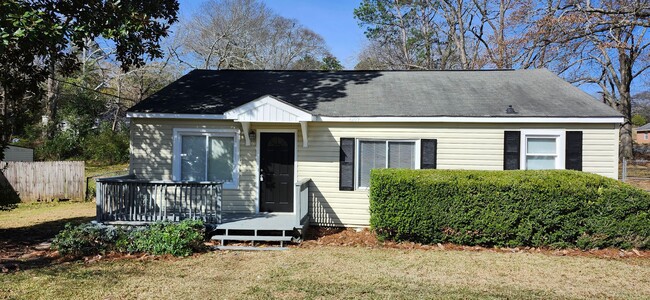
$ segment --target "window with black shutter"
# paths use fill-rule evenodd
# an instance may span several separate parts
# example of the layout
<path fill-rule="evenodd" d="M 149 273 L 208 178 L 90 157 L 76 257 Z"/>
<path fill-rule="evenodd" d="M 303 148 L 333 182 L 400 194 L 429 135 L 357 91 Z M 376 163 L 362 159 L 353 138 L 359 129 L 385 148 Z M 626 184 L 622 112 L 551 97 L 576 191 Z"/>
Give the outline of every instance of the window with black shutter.
<path fill-rule="evenodd" d="M 421 163 L 420 169 L 437 169 L 437 139 L 421 139 L 421 158 L 420 165 Z"/>
<path fill-rule="evenodd" d="M 565 167 L 566 169 L 582 171 L 582 160 L 583 138 L 583 131 L 566 131 L 566 140 Z"/>
<path fill-rule="evenodd" d="M 350 191 L 354 190 L 354 164 L 355 138 L 340 138 L 340 159 L 339 182 L 339 190 Z"/>
<path fill-rule="evenodd" d="M 504 131 L 504 170 L 513 170 L 520 169 L 520 142 L 521 136 L 520 131 Z"/>

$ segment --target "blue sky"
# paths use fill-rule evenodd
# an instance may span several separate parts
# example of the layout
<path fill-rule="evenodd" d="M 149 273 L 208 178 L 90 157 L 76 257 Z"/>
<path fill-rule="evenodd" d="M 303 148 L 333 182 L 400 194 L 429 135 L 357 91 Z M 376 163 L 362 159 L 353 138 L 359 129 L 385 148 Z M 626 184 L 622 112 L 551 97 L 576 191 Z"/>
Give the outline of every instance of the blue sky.
<path fill-rule="evenodd" d="M 264 3 L 275 12 L 281 16 L 298 20 L 301 24 L 319 34 L 324 38 L 333 55 L 339 59 L 346 69 L 352 69 L 356 63 L 356 57 L 366 40 L 363 29 L 357 25 L 357 21 L 353 16 L 353 9 L 359 6 L 360 0 L 263 0 Z M 197 10 L 203 1 L 189 0 L 180 0 L 180 12 L 181 16 L 189 16 Z"/>

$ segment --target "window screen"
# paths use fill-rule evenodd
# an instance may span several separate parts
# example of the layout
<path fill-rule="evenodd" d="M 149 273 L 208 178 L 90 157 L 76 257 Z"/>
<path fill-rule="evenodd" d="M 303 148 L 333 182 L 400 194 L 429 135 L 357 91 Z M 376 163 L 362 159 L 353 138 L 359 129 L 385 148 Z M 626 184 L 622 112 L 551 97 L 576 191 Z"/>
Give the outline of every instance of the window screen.
<path fill-rule="evenodd" d="M 557 139 L 553 137 L 528 137 L 526 140 L 526 169 L 530 170 L 551 169 L 556 169 L 557 149 Z"/>
<path fill-rule="evenodd" d="M 359 187 L 368 187 L 370 180 L 370 170 L 373 169 L 386 168 L 386 141 L 359 141 Z"/>
<path fill-rule="evenodd" d="M 358 187 L 369 187 L 370 181 L 370 170 L 374 169 L 391 168 L 398 168 L 415 169 L 416 165 L 415 148 L 415 142 L 411 141 L 359 141 L 359 150 L 358 148 L 359 162 Z"/>

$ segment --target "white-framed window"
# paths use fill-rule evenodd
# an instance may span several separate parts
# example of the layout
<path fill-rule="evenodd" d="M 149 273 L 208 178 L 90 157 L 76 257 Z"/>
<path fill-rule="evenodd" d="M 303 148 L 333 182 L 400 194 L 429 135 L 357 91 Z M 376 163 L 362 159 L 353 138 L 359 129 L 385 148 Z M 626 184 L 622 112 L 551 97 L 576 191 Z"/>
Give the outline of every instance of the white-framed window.
<path fill-rule="evenodd" d="M 234 189 L 238 188 L 239 170 L 238 164 L 239 160 L 239 131 L 235 129 L 183 129 L 175 128 L 173 132 L 173 179 L 176 181 L 220 181 L 224 182 L 224 188 L 229 189 Z"/>
<path fill-rule="evenodd" d="M 562 130 L 539 130 L 522 130 L 521 147 L 521 169 L 532 170 L 555 169 L 565 169 L 565 132 Z"/>
<path fill-rule="evenodd" d="M 368 189 L 370 180 L 370 170 L 375 169 L 390 168 L 420 169 L 420 140 L 386 140 L 364 139 L 357 139 L 355 155 L 356 169 L 356 187 L 360 189 Z"/>
<path fill-rule="evenodd" d="M 644 138 L 642 139 L 647 140 L 648 140 L 648 133 L 646 133 L 648 132 L 644 133 Z"/>

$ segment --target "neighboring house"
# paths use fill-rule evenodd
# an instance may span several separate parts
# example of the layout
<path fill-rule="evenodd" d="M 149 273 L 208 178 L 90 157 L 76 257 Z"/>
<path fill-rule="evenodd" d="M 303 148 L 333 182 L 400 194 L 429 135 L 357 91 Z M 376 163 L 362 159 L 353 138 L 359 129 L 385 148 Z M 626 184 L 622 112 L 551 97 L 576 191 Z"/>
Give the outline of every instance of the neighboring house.
<path fill-rule="evenodd" d="M 617 179 L 619 127 L 623 120 L 619 113 L 546 70 L 458 71 L 222 71 L 194 70 L 127 111 L 131 121 L 131 151 L 130 170 L 132 177 L 146 181 L 224 181 L 220 208 L 223 213 L 253 215 L 259 212 L 274 212 L 274 216 L 304 214 L 307 200 L 312 224 L 342 226 L 369 226 L 368 175 L 373 168 L 425 168 L 499 170 L 510 169 L 577 169 Z"/>
<path fill-rule="evenodd" d="M 8 161 L 7 162 L 11 161 L 30 162 L 34 161 L 33 149 L 16 146 L 10 146 L 4 150 L 4 161 Z"/>
<path fill-rule="evenodd" d="M 637 128 L 636 129 L 635 138 L 635 142 L 638 144 L 646 144 L 650 143 L 650 123 L 644 125 Z"/>

